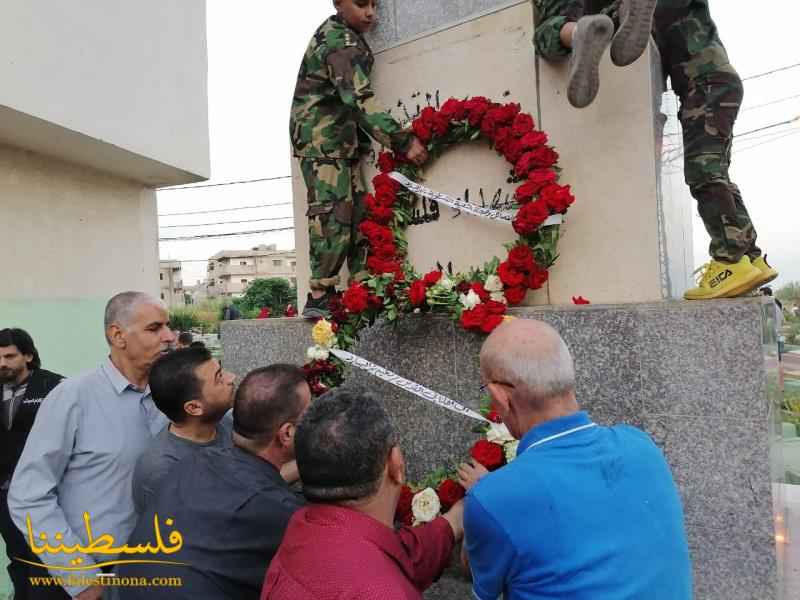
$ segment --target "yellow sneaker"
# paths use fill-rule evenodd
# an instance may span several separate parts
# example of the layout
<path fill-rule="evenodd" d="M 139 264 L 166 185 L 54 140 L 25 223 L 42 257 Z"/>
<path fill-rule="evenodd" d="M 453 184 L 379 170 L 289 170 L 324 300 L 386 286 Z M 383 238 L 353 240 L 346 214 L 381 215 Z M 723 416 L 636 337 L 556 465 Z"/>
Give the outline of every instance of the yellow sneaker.
<path fill-rule="evenodd" d="M 779 274 L 778 271 L 769 265 L 766 259 L 766 255 L 758 257 L 755 261 L 752 261 L 752 265 L 760 271 L 760 277 L 757 283 L 757 287 L 763 286 L 777 278 Z"/>
<path fill-rule="evenodd" d="M 699 268 L 694 274 L 700 274 L 698 281 L 698 287 L 688 290 L 683 297 L 687 300 L 703 300 L 721 298 L 731 298 L 746 294 L 757 286 L 762 272 L 751 264 L 749 257 L 745 256 L 738 263 L 728 264 L 713 260 Z"/>

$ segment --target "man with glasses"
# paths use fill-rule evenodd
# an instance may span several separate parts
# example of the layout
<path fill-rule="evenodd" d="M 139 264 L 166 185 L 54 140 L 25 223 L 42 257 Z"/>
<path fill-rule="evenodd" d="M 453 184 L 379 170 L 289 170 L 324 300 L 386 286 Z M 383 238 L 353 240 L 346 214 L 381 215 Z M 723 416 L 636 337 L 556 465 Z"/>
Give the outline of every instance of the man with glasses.
<path fill-rule="evenodd" d="M 663 454 L 643 431 L 626 425 L 603 427 L 592 422 L 586 412 L 580 411 L 576 398 L 574 364 L 568 348 L 557 332 L 545 323 L 519 318 L 497 328 L 485 342 L 480 355 L 480 370 L 493 406 L 511 434 L 520 441 L 516 460 L 476 481 L 464 467 L 460 470 L 461 483 L 469 489 L 465 502 L 465 549 L 472 574 L 474 596 L 479 600 L 494 600 L 501 596 L 521 600 L 541 598 L 568 598 L 572 600 L 631 598 L 686 600 L 692 598 L 691 568 L 680 498 Z"/>
<path fill-rule="evenodd" d="M 116 569 L 118 577 L 181 578 L 181 587 L 124 587 L 119 589 L 122 600 L 188 600 L 222 598 L 255 600 L 259 598 L 265 572 L 279 546 L 292 514 L 306 502 L 289 488 L 287 473 L 295 458 L 294 439 L 297 423 L 310 404 L 311 394 L 302 370 L 294 366 L 277 364 L 249 372 L 237 390 L 234 401 L 233 446 L 209 449 L 189 456 L 174 465 L 149 503 L 129 541 L 128 546 L 152 544 L 154 533 L 154 517 L 158 515 L 163 538 L 178 530 L 184 540 L 180 551 L 158 558 L 187 565 L 129 564 Z"/>

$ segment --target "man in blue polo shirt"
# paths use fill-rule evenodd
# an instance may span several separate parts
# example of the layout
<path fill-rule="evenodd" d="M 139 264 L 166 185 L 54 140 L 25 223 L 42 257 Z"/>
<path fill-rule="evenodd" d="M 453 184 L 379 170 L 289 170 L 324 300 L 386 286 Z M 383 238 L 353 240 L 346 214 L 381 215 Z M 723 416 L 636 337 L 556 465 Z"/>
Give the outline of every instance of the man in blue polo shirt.
<path fill-rule="evenodd" d="M 483 478 L 468 491 L 465 508 L 466 548 L 477 600 L 496 600 L 503 593 L 505 600 L 689 600 L 692 596 L 691 568 L 680 498 L 663 454 L 645 433 L 631 426 L 603 427 L 595 424 L 577 405 L 573 359 L 561 336 L 546 323 L 519 319 L 503 324 L 486 340 L 480 355 L 481 373 L 495 408 L 514 437 L 520 441 L 516 460 Z"/>

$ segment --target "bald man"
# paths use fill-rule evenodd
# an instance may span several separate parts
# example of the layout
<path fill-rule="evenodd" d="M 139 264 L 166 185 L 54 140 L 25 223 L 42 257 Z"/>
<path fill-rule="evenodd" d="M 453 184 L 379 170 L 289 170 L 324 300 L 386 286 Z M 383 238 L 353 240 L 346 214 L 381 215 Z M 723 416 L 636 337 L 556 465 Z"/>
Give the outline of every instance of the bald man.
<path fill-rule="evenodd" d="M 28 540 L 29 524 L 37 543 L 39 534 L 45 534 L 51 546 L 89 546 L 84 514 L 88 512 L 94 539 L 104 535 L 113 535 L 115 548 L 125 544 L 137 520 L 131 490 L 134 467 L 139 457 L 169 421 L 155 406 L 148 385 L 149 372 L 156 360 L 168 352 L 175 336 L 169 327 L 167 310 L 161 301 L 141 292 L 126 292 L 114 296 L 107 304 L 104 317 L 104 330 L 109 349 L 109 357 L 95 370 L 65 381 L 46 397 L 42 404 L 13 477 L 9 492 L 9 508 L 14 522 Z M 95 600 L 102 596 L 102 587 L 83 583 L 96 577 L 101 570 L 90 566 L 116 558 L 112 556 L 46 552 L 38 556 L 42 563 L 55 566 L 50 572 L 64 581 L 63 587 L 33 587 L 33 598 Z M 67 572 L 56 567 L 69 567 L 78 557 L 87 569 L 78 573 L 84 577 L 73 585 L 67 582 Z"/>
<path fill-rule="evenodd" d="M 551 326 L 534 320 L 516 319 L 497 328 L 484 344 L 480 356 L 480 372 L 495 409 L 519 444 L 516 460 L 473 483 L 474 467 L 461 468 L 462 481 L 469 489 L 465 505 L 465 546 L 473 578 L 475 597 L 481 600 L 494 600 L 501 595 L 518 600 L 567 597 L 571 600 L 608 600 L 642 598 L 650 600 L 690 600 L 692 591 L 691 570 L 681 501 L 663 455 L 646 433 L 627 425 L 605 427 L 595 424 L 577 405 L 573 360 L 564 341 Z"/>

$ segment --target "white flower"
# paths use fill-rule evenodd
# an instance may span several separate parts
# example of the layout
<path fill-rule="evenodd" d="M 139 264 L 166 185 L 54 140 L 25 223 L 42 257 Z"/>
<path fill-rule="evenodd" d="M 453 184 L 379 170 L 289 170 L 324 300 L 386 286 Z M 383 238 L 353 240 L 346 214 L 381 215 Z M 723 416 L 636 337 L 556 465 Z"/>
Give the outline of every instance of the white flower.
<path fill-rule="evenodd" d="M 512 462 L 516 457 L 519 444 L 519 440 L 514 440 L 513 442 L 507 443 L 504 447 L 505 455 L 507 463 Z"/>
<path fill-rule="evenodd" d="M 412 500 L 412 510 L 415 523 L 427 523 L 433 521 L 439 514 L 441 510 L 441 504 L 437 494 L 432 488 L 428 488 L 416 494 Z"/>
<path fill-rule="evenodd" d="M 308 348 L 307 353 L 307 357 L 309 361 L 315 361 L 313 360 L 324 361 L 329 358 L 329 351 L 327 348 L 317 345 Z"/>
<path fill-rule="evenodd" d="M 455 287 L 455 282 L 448 277 L 447 274 L 443 274 L 439 281 L 436 285 L 442 289 L 449 292 Z"/>
<path fill-rule="evenodd" d="M 504 287 L 502 282 L 497 275 L 489 275 L 486 280 L 484 287 L 488 292 L 502 292 Z"/>
<path fill-rule="evenodd" d="M 460 295 L 460 301 L 463 306 L 468 310 L 472 310 L 476 306 L 481 303 L 481 299 L 474 290 L 470 289 L 468 293 Z"/>
<path fill-rule="evenodd" d="M 502 304 L 507 304 L 507 300 L 503 291 L 498 291 L 500 292 L 492 292 L 490 295 L 490 299 L 494 301 L 504 303 Z"/>
<path fill-rule="evenodd" d="M 516 441 L 516 440 L 511 434 L 505 424 L 492 423 L 490 428 L 486 435 L 487 441 L 501 445 L 511 442 Z"/>

